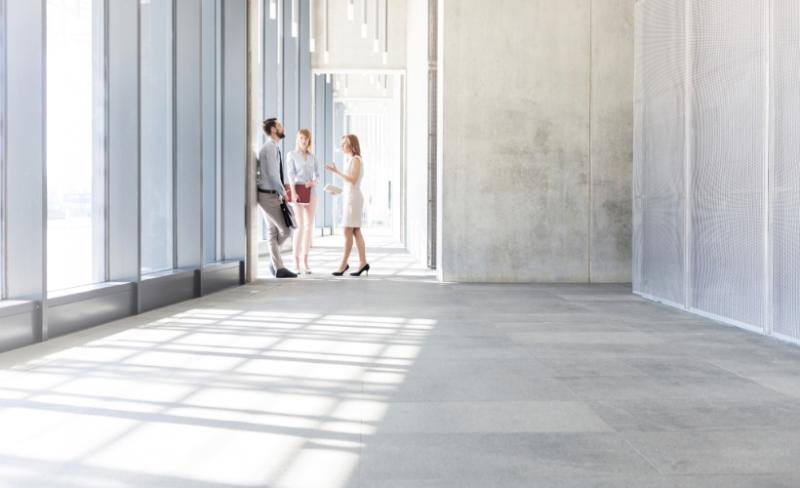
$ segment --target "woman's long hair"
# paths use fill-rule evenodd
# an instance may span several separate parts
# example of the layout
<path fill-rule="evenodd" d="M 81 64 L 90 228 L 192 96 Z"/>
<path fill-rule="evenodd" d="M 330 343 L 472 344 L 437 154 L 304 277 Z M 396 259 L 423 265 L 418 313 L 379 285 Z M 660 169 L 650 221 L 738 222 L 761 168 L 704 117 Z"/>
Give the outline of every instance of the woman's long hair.
<path fill-rule="evenodd" d="M 360 144 L 357 136 L 353 134 L 347 134 L 343 136 L 343 139 L 346 139 L 350 144 L 353 156 L 361 156 Z"/>

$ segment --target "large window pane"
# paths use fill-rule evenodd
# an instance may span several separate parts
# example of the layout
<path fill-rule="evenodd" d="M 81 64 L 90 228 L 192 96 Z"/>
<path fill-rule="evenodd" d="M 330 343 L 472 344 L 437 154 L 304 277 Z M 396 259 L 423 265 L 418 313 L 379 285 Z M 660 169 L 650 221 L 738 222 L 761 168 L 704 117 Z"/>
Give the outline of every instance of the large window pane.
<path fill-rule="evenodd" d="M 5 298 L 4 284 L 5 280 L 4 244 L 5 224 L 5 214 L 4 210 L 5 202 L 4 195 L 2 191 L 5 165 L 5 136 L 6 132 L 5 128 L 6 124 L 5 106 L 6 80 L 6 34 L 5 29 L 6 21 L 5 2 L 0 0 L 0 298 Z"/>
<path fill-rule="evenodd" d="M 142 270 L 144 274 L 173 269 L 174 258 L 173 245 L 173 108 L 173 2 L 169 0 L 141 0 L 141 174 Z"/>
<path fill-rule="evenodd" d="M 104 17 L 102 0 L 47 0 L 47 84 L 47 188 L 48 206 L 47 273 L 49 290 L 56 290 L 105 281 L 105 186 L 103 42 Z"/>

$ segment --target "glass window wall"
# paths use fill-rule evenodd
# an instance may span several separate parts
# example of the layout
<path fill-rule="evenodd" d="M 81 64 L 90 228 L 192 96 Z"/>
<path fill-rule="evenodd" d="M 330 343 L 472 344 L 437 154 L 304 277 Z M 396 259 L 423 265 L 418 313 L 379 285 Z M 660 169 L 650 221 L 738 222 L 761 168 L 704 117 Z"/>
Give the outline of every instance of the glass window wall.
<path fill-rule="evenodd" d="M 58 290 L 105 281 L 105 172 L 104 115 L 105 111 L 104 60 L 104 16 L 102 0 L 46 0 L 47 80 L 46 84 L 47 108 L 46 126 L 47 180 L 47 274 L 48 290 Z"/>
<path fill-rule="evenodd" d="M 5 222 L 5 199 L 2 191 L 5 178 L 5 150 L 6 118 L 5 105 L 6 83 L 6 64 L 5 59 L 6 47 L 5 26 L 6 20 L 5 5 L 5 1 L 0 1 L 0 299 L 5 298 L 5 266 L 4 259 L 5 253 L 3 248 L 4 244 Z"/>

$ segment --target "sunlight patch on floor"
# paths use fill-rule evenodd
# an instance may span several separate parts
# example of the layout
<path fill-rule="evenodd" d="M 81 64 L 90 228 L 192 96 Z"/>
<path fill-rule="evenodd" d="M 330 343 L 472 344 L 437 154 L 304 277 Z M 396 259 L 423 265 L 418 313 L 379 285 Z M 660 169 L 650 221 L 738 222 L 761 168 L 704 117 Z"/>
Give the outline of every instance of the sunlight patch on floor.
<path fill-rule="evenodd" d="M 180 486 L 197 482 L 199 486 L 295 488 L 306 487 L 344 488 L 352 477 L 367 436 L 373 435 L 388 408 L 387 397 L 400 386 L 435 321 L 403 317 L 281 312 L 195 307 L 103 338 L 80 343 L 0 373 L 0 482 L 15 486 Z"/>

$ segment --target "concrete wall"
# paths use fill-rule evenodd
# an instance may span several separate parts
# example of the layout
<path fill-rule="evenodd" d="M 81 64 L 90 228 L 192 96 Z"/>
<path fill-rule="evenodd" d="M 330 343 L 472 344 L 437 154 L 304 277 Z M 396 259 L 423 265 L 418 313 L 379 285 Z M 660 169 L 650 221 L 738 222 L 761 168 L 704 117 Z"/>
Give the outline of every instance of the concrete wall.
<path fill-rule="evenodd" d="M 631 282 L 632 201 L 633 117 L 633 0 L 594 0 L 592 6 L 592 74 L 591 119 L 591 207 L 592 225 L 590 237 L 590 279 L 594 282 Z"/>
<path fill-rule="evenodd" d="M 387 0 L 389 15 L 389 52 L 387 64 L 383 64 L 384 34 L 384 0 L 355 0 L 355 17 L 352 22 L 347 19 L 347 0 L 327 0 L 329 11 L 329 46 L 330 58 L 327 64 L 323 60 L 324 44 L 323 30 L 325 14 L 325 0 L 311 0 L 313 8 L 313 30 L 316 42 L 316 49 L 312 56 L 312 68 L 330 70 L 355 69 L 404 69 L 406 61 L 406 0 Z M 380 50 L 376 53 L 373 49 L 373 40 L 375 36 L 375 4 L 380 5 Z M 368 31 L 366 40 L 361 37 L 363 1 L 367 2 Z"/>
<path fill-rule="evenodd" d="M 439 273 L 443 280 L 501 282 L 629 282 L 631 265 L 631 217 L 633 30 L 633 0 L 506 0 L 490 8 L 478 0 L 442 0 L 439 6 L 440 47 L 439 52 Z"/>
<path fill-rule="evenodd" d="M 428 172 L 428 12 L 428 0 L 408 0 L 408 32 L 413 32 L 414 36 L 409 36 L 407 46 L 407 161 L 407 190 L 408 194 L 406 212 L 406 247 L 421 262 L 427 262 L 428 203 L 427 198 Z"/>

